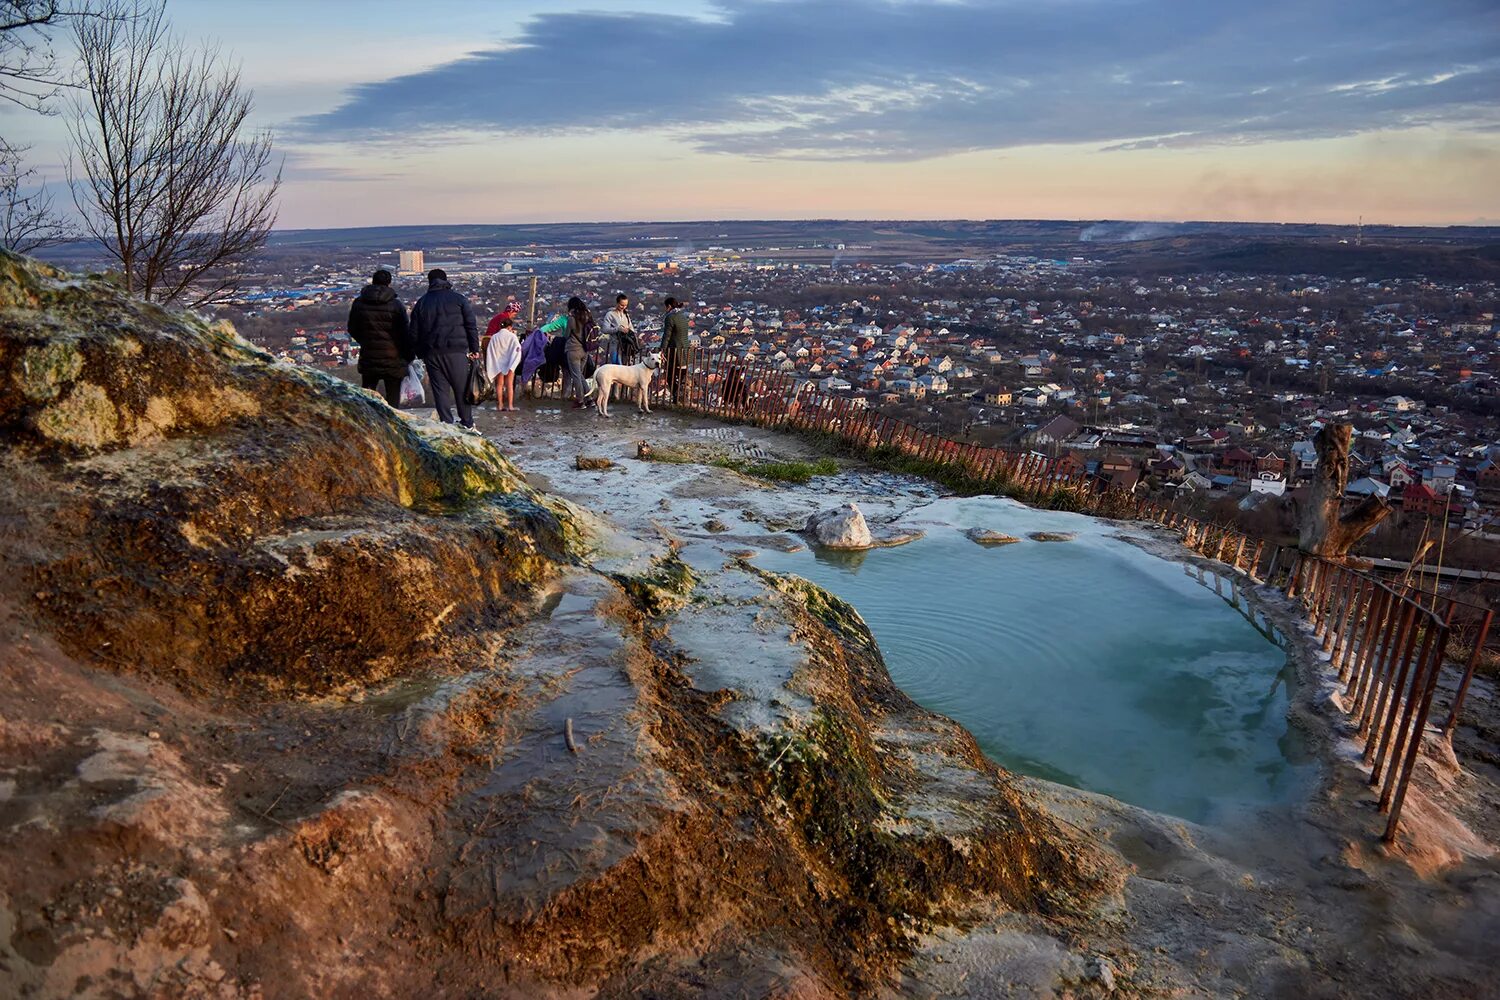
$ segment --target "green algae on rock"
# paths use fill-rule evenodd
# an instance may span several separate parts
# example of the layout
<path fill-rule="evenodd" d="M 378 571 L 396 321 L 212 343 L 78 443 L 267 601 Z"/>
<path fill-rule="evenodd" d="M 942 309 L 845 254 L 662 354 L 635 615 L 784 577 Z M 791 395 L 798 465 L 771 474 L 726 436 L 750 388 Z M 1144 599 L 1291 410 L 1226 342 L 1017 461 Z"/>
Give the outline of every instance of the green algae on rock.
<path fill-rule="evenodd" d="M 373 395 L 322 373 L 280 364 L 239 338 L 231 327 L 133 300 L 103 278 L 78 279 L 8 253 L 0 258 L 0 426 L 14 443 L 4 456 L 8 490 L 28 490 L 37 502 L 18 503 L 36 540 L 10 563 L 27 578 L 65 643 L 82 654 L 108 649 L 104 663 L 161 674 L 180 684 L 213 686 L 230 679 L 276 690 L 316 691 L 393 674 L 436 652 L 437 639 L 516 614 L 517 603 L 581 551 L 586 539 L 566 504 L 537 493 L 493 444 L 480 437 L 398 413 Z"/>

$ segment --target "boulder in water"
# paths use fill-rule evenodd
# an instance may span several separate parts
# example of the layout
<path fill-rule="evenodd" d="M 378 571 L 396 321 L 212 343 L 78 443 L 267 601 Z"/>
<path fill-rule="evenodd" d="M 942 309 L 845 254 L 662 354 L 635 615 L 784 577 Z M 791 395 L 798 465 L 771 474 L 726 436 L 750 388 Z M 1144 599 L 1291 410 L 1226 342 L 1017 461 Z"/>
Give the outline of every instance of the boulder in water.
<path fill-rule="evenodd" d="M 814 542 L 826 548 L 839 549 L 867 549 L 873 545 L 873 537 L 862 513 L 856 504 L 849 503 L 839 507 L 813 514 L 808 517 L 804 530 Z"/>
<path fill-rule="evenodd" d="M 1043 542 L 1064 542 L 1076 540 L 1077 534 L 1074 532 L 1039 531 L 1030 533 L 1029 537 L 1034 541 Z"/>

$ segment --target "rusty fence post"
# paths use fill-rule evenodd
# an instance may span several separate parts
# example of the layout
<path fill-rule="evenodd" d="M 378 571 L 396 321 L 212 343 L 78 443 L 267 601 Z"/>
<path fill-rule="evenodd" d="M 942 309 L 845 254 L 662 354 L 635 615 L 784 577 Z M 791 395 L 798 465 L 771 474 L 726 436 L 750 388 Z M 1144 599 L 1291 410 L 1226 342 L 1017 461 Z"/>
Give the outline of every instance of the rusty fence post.
<path fill-rule="evenodd" d="M 1399 643 L 1403 641 L 1416 605 L 1393 593 L 1390 613 L 1383 624 L 1372 668 L 1363 691 L 1356 704 L 1357 734 L 1368 739 L 1368 729 L 1376 702 L 1381 697 L 1397 654 Z"/>
<path fill-rule="evenodd" d="M 1354 709 L 1363 695 L 1379 640 L 1384 628 L 1384 622 L 1393 594 L 1387 587 L 1377 584 L 1361 642 L 1356 668 L 1352 671 L 1348 687 L 1345 692 L 1348 703 L 1348 714 L 1352 716 L 1356 714 Z"/>
<path fill-rule="evenodd" d="M 1410 612 L 1406 615 L 1396 641 L 1384 681 L 1377 691 L 1369 716 L 1369 730 L 1363 759 L 1372 765 L 1372 784 L 1377 782 L 1392 727 L 1399 711 L 1411 702 L 1407 689 L 1411 677 L 1412 658 L 1422 631 L 1423 610 L 1412 601 Z M 1425 662 L 1432 633 L 1428 628 L 1419 662 Z"/>
<path fill-rule="evenodd" d="M 1494 615 L 1493 609 L 1487 609 L 1484 614 L 1461 680 L 1454 697 L 1450 712 L 1441 730 L 1444 739 L 1451 743 L 1453 733 L 1458 723 L 1463 703 L 1487 642 Z"/>
<path fill-rule="evenodd" d="M 1427 716 L 1429 712 L 1448 638 L 1448 623 L 1435 623 L 1434 651 L 1431 668 L 1427 670 L 1419 703 L 1412 714 L 1416 721 L 1416 729 L 1406 746 L 1406 751 L 1399 761 L 1399 767 L 1392 767 L 1382 792 L 1379 808 L 1383 811 L 1389 808 L 1389 819 L 1382 839 L 1387 843 L 1393 842 L 1396 836 L 1406 792 L 1415 767 Z"/>

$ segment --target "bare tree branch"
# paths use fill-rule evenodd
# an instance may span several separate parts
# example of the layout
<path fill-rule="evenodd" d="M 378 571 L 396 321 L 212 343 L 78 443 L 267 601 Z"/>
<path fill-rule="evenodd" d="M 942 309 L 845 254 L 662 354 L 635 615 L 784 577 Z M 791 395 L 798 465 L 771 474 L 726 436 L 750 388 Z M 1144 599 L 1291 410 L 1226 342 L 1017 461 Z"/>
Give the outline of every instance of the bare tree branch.
<path fill-rule="evenodd" d="M 31 190 L 36 171 L 22 166 L 23 156 L 28 147 L 13 147 L 0 138 L 0 246 L 17 253 L 31 253 L 44 247 L 67 241 L 73 235 L 62 217 L 54 211 L 50 194 L 42 184 Z"/>
<path fill-rule="evenodd" d="M 252 100 L 235 69 L 226 66 L 216 48 L 188 49 L 169 35 L 160 0 L 136 0 L 130 18 L 92 20 L 77 26 L 84 94 L 76 102 L 72 126 L 76 168 L 69 165 L 74 197 L 88 234 L 99 240 L 119 264 L 128 290 L 150 299 L 196 305 L 224 298 L 237 287 L 236 268 L 263 245 L 275 221 L 280 172 L 274 168 L 271 136 L 247 131 Z"/>
<path fill-rule="evenodd" d="M 51 41 L 53 31 L 89 19 L 116 19 L 129 15 L 126 0 L 78 0 L 73 4 L 60 0 L 0 0 L 0 100 L 43 114 L 53 114 L 52 100 L 63 89 L 74 85 L 70 74 L 59 67 Z"/>

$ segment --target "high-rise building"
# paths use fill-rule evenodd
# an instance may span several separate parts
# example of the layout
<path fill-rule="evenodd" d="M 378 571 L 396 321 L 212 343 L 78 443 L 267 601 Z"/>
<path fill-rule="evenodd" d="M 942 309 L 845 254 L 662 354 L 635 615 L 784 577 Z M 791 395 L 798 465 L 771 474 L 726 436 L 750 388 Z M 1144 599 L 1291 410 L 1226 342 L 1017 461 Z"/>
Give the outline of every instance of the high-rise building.
<path fill-rule="evenodd" d="M 422 274 L 425 269 L 425 261 L 424 250 L 401 250 L 399 261 L 399 273 L 404 274 Z"/>

